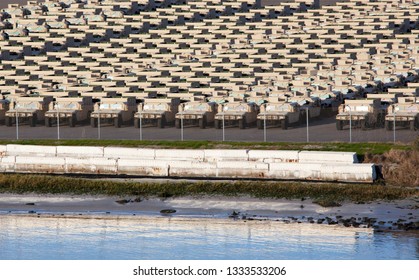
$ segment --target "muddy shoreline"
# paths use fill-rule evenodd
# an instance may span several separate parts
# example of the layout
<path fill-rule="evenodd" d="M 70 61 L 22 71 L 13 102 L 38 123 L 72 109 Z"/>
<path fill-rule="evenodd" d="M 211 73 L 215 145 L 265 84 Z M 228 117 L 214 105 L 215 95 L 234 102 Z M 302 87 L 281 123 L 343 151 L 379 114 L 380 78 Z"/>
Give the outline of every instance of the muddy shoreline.
<path fill-rule="evenodd" d="M 0 215 L 33 215 L 39 217 L 84 217 L 143 216 L 154 216 L 177 217 L 231 219 L 237 219 L 246 221 L 255 220 L 267 220 L 288 223 L 306 223 L 330 225 L 336 225 L 344 227 L 363 228 L 371 228 L 377 231 L 415 231 L 419 231 L 419 199 L 408 199 L 393 201 L 379 201 L 361 204 L 351 203 L 344 203 L 338 207 L 323 207 L 314 203 L 310 199 L 298 200 L 276 199 L 260 199 L 248 197 L 240 197 L 236 198 L 217 196 L 179 197 L 166 199 L 154 198 L 132 197 L 87 196 L 53 195 L 42 195 L 32 194 L 28 195 L 0 194 Z"/>

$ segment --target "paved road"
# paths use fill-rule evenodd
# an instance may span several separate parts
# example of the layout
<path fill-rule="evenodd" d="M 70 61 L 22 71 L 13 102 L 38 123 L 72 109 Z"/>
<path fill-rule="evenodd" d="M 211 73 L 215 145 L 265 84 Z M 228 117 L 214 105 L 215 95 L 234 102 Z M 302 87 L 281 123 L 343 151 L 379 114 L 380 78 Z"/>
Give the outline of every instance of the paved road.
<path fill-rule="evenodd" d="M 309 142 L 329 142 L 334 141 L 345 142 L 349 142 L 350 132 L 348 126 L 341 131 L 337 131 L 335 125 L 335 117 L 325 119 L 317 120 L 310 123 L 309 128 Z M 306 142 L 307 138 L 307 130 L 305 125 L 298 127 L 291 127 L 287 130 L 283 130 L 279 128 L 266 128 L 266 138 L 268 142 Z M 359 129 L 352 129 L 352 142 L 393 142 L 393 132 L 381 128 L 363 131 Z M 36 127 L 31 127 L 26 124 L 19 124 L 19 139 L 57 139 L 57 126 L 45 127 L 40 125 Z M 253 127 L 242 130 L 234 127 L 225 128 L 225 141 L 264 141 L 264 130 L 259 130 Z M 64 124 L 60 126 L 60 139 L 98 139 L 98 128 L 92 128 L 88 125 L 80 125 L 72 128 Z M 140 129 L 137 129 L 132 126 L 124 126 L 120 128 L 115 128 L 110 125 L 105 125 L 100 128 L 101 135 L 101 139 L 140 139 Z M 177 129 L 173 127 L 169 127 L 162 129 L 154 127 L 144 127 L 142 130 L 143 140 L 181 140 L 181 129 Z M 223 130 L 213 129 L 215 128 L 200 129 L 196 127 L 185 127 L 184 131 L 184 140 L 206 140 L 219 141 L 223 140 Z M 396 141 L 405 142 L 410 142 L 419 137 L 419 131 L 412 131 L 408 129 L 397 128 L 396 133 Z M 4 125 L 0 125 L 0 139 L 16 139 L 16 127 L 7 127 Z"/>

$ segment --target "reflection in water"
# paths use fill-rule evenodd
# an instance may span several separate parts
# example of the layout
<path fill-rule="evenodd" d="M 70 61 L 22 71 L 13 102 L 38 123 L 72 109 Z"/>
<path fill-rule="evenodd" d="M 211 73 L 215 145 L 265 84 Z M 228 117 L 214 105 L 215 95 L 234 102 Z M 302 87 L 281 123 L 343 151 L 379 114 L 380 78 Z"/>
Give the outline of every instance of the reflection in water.
<path fill-rule="evenodd" d="M 371 230 L 309 224 L 287 224 L 271 221 L 253 221 L 213 219 L 152 217 L 78 217 L 70 218 L 60 217 L 6 216 L 0 216 L 0 259 L 345 259 L 419 259 L 417 235 L 376 233 Z"/>

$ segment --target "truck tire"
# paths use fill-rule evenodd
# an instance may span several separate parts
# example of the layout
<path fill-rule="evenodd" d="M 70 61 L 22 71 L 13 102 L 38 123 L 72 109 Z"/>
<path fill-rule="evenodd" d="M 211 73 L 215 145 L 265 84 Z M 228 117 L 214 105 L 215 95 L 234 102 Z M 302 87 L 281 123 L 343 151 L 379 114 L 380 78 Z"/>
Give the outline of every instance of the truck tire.
<path fill-rule="evenodd" d="M 411 122 L 410 120 L 410 130 L 414 131 L 416 126 L 416 120 L 412 120 Z"/>
<path fill-rule="evenodd" d="M 221 121 L 219 120 L 214 120 L 214 128 L 216 129 L 220 129 L 221 127 Z"/>
<path fill-rule="evenodd" d="M 367 117 L 364 119 L 365 120 L 360 122 L 361 130 L 366 130 L 368 127 L 368 119 Z"/>
<path fill-rule="evenodd" d="M 288 128 L 288 117 L 285 117 L 281 122 L 281 127 L 283 130 L 287 130 Z"/>
<path fill-rule="evenodd" d="M 343 130 L 343 121 L 339 120 L 336 120 L 336 129 L 339 130 Z"/>
<path fill-rule="evenodd" d="M 5 122 L 6 126 L 11 127 L 12 125 L 12 118 L 10 117 L 6 117 Z"/>
<path fill-rule="evenodd" d="M 97 118 L 93 118 L 93 116 L 90 120 L 91 124 L 91 127 L 96 128 L 98 125 L 98 119 Z"/>
<path fill-rule="evenodd" d="M 45 126 L 47 127 L 51 127 L 52 123 L 51 125 L 51 119 L 49 117 L 45 117 Z"/>
<path fill-rule="evenodd" d="M 245 129 L 247 125 L 245 117 L 243 117 L 243 118 L 239 120 L 239 128 L 241 129 Z"/>
<path fill-rule="evenodd" d="M 136 118 L 134 120 L 134 127 L 136 128 L 140 128 L 140 119 Z"/>
<path fill-rule="evenodd" d="M 122 123 L 122 116 L 119 115 L 118 117 L 114 118 L 114 127 L 116 128 L 120 128 Z"/>
<path fill-rule="evenodd" d="M 70 117 L 69 120 L 69 126 L 71 127 L 75 127 L 77 121 L 76 119 L 76 115 L 75 117 L 74 115 Z"/>
<path fill-rule="evenodd" d="M 200 129 L 205 129 L 207 124 L 206 118 L 204 115 L 203 118 L 199 119 L 199 125 Z"/>
<path fill-rule="evenodd" d="M 386 130 L 387 130 L 389 131 L 393 129 L 393 121 L 390 121 L 386 120 L 385 122 L 385 126 Z"/>
<path fill-rule="evenodd" d="M 264 124 L 263 120 L 258 119 L 257 122 L 257 128 L 259 129 L 263 129 L 264 128 Z"/>
<path fill-rule="evenodd" d="M 31 127 L 36 127 L 37 119 L 36 115 L 33 115 L 35 116 L 29 118 L 29 123 Z"/>
<path fill-rule="evenodd" d="M 175 119 L 175 127 L 178 129 L 182 128 L 181 127 L 181 120 L 179 119 Z"/>
<path fill-rule="evenodd" d="M 160 128 L 164 128 L 165 126 L 166 121 L 165 120 L 165 116 L 163 115 L 162 117 L 157 120 L 157 126 Z"/>

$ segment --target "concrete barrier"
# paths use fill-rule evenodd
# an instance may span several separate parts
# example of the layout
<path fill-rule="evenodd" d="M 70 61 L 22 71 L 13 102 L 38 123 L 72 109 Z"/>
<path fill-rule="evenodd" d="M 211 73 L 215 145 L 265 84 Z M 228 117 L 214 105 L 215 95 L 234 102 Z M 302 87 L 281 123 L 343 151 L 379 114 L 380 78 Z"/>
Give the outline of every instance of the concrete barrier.
<path fill-rule="evenodd" d="M 299 151 L 287 151 L 265 150 L 249 150 L 248 152 L 248 156 L 250 161 L 261 161 L 269 163 L 282 162 L 298 162 L 299 156 Z"/>
<path fill-rule="evenodd" d="M 268 178 L 269 164 L 260 162 L 232 161 L 218 161 L 217 164 L 217 173 L 218 177 L 246 178 Z"/>
<path fill-rule="evenodd" d="M 268 177 L 274 179 L 285 179 L 308 180 L 317 180 L 315 181 L 321 180 L 321 168 L 322 164 L 310 163 L 312 164 L 304 163 L 270 163 L 269 168 Z"/>
<path fill-rule="evenodd" d="M 172 161 L 170 160 L 191 161 L 200 161 L 202 162 L 204 160 L 205 154 L 203 150 L 180 149 L 179 149 L 155 149 L 155 159 L 160 160 L 167 160 Z"/>
<path fill-rule="evenodd" d="M 15 172 L 15 156 L 2 156 L 4 157 L 0 157 L 0 172 Z"/>
<path fill-rule="evenodd" d="M 163 161 L 153 160 L 146 160 L 124 159 L 119 159 L 117 163 L 118 174 L 123 175 L 145 176 L 158 177 L 168 177 L 169 175 L 168 170 L 168 166 L 167 162 Z"/>
<path fill-rule="evenodd" d="M 168 162 L 169 168 L 169 176 L 172 177 L 217 177 L 217 167 L 215 163 L 211 162 L 206 162 L 184 161 L 172 161 Z"/>
<path fill-rule="evenodd" d="M 66 173 L 70 173 L 70 174 L 74 173 L 91 174 L 112 174 L 116 175 L 118 170 L 117 167 L 117 159 L 95 158 L 85 158 L 65 157 L 65 167 Z"/>
<path fill-rule="evenodd" d="M 219 161 L 230 161 L 234 160 L 241 161 L 247 161 L 248 159 L 248 155 L 247 150 L 204 150 L 205 157 L 204 160 L 208 162 Z"/>
<path fill-rule="evenodd" d="M 154 159 L 155 157 L 155 150 L 153 149 L 130 148 L 108 147 L 104 147 L 103 151 L 105 159 L 106 158 L 128 158 L 149 159 Z"/>
<path fill-rule="evenodd" d="M 49 157 L 36 157 L 20 156 L 16 156 L 15 161 L 15 165 L 14 170 L 15 172 L 32 173 L 43 173 L 60 174 L 65 173 L 65 158 Z"/>
<path fill-rule="evenodd" d="M 335 165 L 327 164 L 322 164 L 321 172 L 322 176 L 321 175 L 322 180 L 332 181 L 351 182 L 366 182 L 373 183 L 377 178 L 376 169 L 374 164 L 354 164 L 350 165 L 346 164 L 333 164 Z"/>
<path fill-rule="evenodd" d="M 298 156 L 299 158 L 298 162 L 303 163 L 317 162 L 332 163 L 358 163 L 358 159 L 356 153 L 352 152 L 338 152 L 318 151 L 300 151 Z"/>
<path fill-rule="evenodd" d="M 9 155 L 20 155 L 37 156 L 41 157 L 45 156 L 54 157 L 56 154 L 56 146 L 51 146 L 29 145 L 21 145 L 9 144 L 8 146 L 7 144 L 7 149 L 6 154 Z"/>
<path fill-rule="evenodd" d="M 0 145 L 0 157 L 5 156 L 6 156 L 7 150 L 7 146 L 5 145 Z"/>
<path fill-rule="evenodd" d="M 88 158 L 100 158 L 104 156 L 104 148 L 102 147 L 86 146 L 57 146 L 57 150 L 56 152 L 58 157 L 64 157 L 71 156 L 69 157 Z"/>

